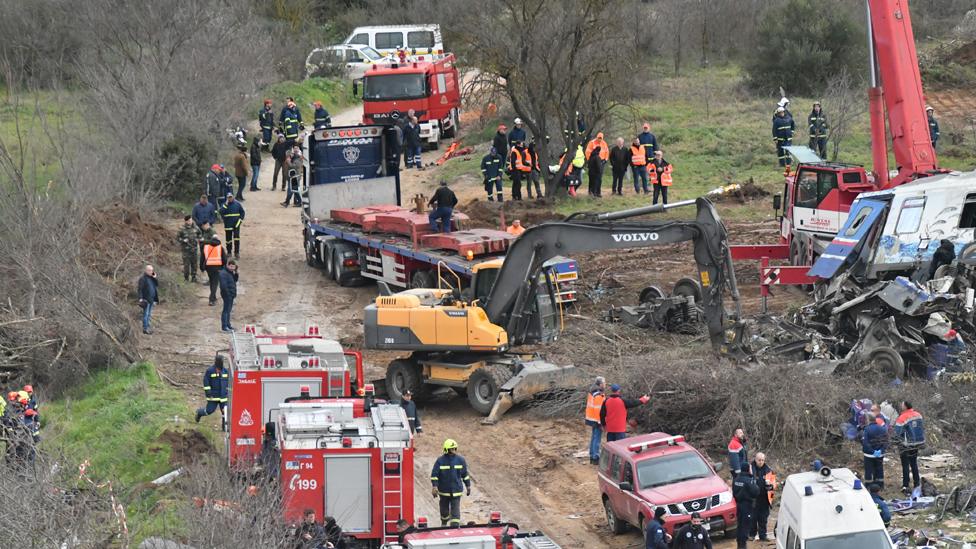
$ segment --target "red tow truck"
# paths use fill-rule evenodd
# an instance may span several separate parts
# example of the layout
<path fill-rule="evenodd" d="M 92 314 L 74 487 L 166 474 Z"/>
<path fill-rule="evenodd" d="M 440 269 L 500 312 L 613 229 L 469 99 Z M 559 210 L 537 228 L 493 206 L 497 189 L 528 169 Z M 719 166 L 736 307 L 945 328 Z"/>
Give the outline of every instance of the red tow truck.
<path fill-rule="evenodd" d="M 385 545 L 383 549 L 561 549 L 558 545 L 542 532 L 536 531 L 521 531 L 517 524 L 509 522 L 502 522 L 500 513 L 492 511 L 488 524 L 471 524 L 460 527 L 444 527 L 430 528 L 425 517 L 418 518 L 417 526 L 408 528 L 400 533 L 396 542 Z"/>
<path fill-rule="evenodd" d="M 226 444 L 229 465 L 236 470 L 248 470 L 260 456 L 265 425 L 275 421 L 280 404 L 287 398 L 299 394 L 301 387 L 308 387 L 313 393 L 333 397 L 349 397 L 363 387 L 363 361 L 360 352 L 344 350 L 337 342 L 320 338 L 318 326 L 309 325 L 305 334 L 275 335 L 257 334 L 255 328 L 249 325 L 243 332 L 234 332 L 231 337 L 230 353 L 231 397 L 227 412 L 229 425 Z"/>
<path fill-rule="evenodd" d="M 363 124 L 393 124 L 408 114 L 408 110 L 413 109 L 419 121 L 421 138 L 432 148 L 436 149 L 441 138 L 453 138 L 457 136 L 461 106 L 460 83 L 454 54 L 447 54 L 442 58 L 431 61 L 404 62 L 374 65 L 365 74 L 363 81 Z"/>
<path fill-rule="evenodd" d="M 684 437 L 658 432 L 602 443 L 598 469 L 598 481 L 609 527 L 615 535 L 624 533 L 630 525 L 643 531 L 647 520 L 653 517 L 655 508 L 662 507 L 667 511 L 663 519 L 665 530 L 670 534 L 690 521 L 691 512 L 700 512 L 705 528 L 715 532 L 724 531 L 728 538 L 736 529 L 736 508 L 730 488 L 716 473 L 722 463 L 710 464 L 699 451 L 685 441 Z"/>
<path fill-rule="evenodd" d="M 286 399 L 278 408 L 275 423 L 268 426 L 273 432 L 279 468 L 284 520 L 290 523 L 300 522 L 304 509 L 313 509 L 318 517 L 333 516 L 345 534 L 353 539 L 353 547 L 375 548 L 398 540 L 397 523 L 402 520 L 412 524 L 414 517 L 414 444 L 406 414 L 401 406 L 372 399 L 372 387 L 366 386 L 364 397 L 311 397 L 303 387 L 301 396 Z"/>
<path fill-rule="evenodd" d="M 820 255 L 830 255 L 828 248 L 847 218 L 852 204 L 861 193 L 888 189 L 947 171 L 938 167 L 936 152 L 931 142 L 917 55 L 907 0 L 867 0 L 871 75 L 871 86 L 868 90 L 871 127 L 873 172 L 869 173 L 861 166 L 822 161 L 810 148 L 799 146 L 787 147 L 799 163 L 795 173 L 787 173 L 783 194 L 774 197 L 774 209 L 778 212 L 782 204 L 783 213 L 780 217 L 780 242 L 772 245 L 737 245 L 731 247 L 733 260 L 760 260 L 760 291 L 765 303 L 771 285 L 803 285 L 816 283 L 818 278 L 807 273 Z M 896 173 L 889 173 L 888 152 L 888 135 L 894 152 Z M 788 264 L 770 266 L 770 260 L 788 260 Z"/>

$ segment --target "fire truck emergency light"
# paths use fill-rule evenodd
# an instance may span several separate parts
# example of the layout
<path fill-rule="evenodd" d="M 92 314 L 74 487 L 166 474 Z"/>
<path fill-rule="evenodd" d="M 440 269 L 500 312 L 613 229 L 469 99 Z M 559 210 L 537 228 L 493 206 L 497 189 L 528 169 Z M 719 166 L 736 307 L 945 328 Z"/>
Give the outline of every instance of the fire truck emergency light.
<path fill-rule="evenodd" d="M 684 435 L 677 435 L 679 436 L 665 437 L 667 438 L 654 439 L 647 441 L 633 444 L 628 446 L 628 450 L 637 453 L 639 453 L 647 448 L 659 446 L 673 446 L 685 441 Z"/>
<path fill-rule="evenodd" d="M 341 443 L 342 441 L 342 447 L 346 448 L 350 448 L 352 445 L 352 441 L 350 437 L 343 437 Z"/>
<path fill-rule="evenodd" d="M 249 324 L 244 326 L 244 331 L 245 333 L 256 334 L 256 329 L 255 325 Z"/>
<path fill-rule="evenodd" d="M 417 528 L 420 529 L 424 529 L 428 528 L 428 518 L 422 516 L 417 518 Z"/>
<path fill-rule="evenodd" d="M 491 524 L 497 524 L 501 522 L 501 513 L 497 511 L 494 511 L 490 513 L 490 520 L 489 520 Z"/>
<path fill-rule="evenodd" d="M 317 324 L 312 324 L 308 326 L 307 335 L 310 336 L 318 336 L 319 334 L 319 328 Z"/>

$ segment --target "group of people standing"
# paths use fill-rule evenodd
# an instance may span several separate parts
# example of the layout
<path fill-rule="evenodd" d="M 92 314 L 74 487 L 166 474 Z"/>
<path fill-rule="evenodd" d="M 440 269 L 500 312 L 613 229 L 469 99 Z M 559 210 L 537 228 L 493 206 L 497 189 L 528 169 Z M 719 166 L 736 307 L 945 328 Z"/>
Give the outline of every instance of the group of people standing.
<path fill-rule="evenodd" d="M 641 132 L 627 146 L 623 137 L 618 137 L 613 147 L 606 143 L 603 132 L 598 132 L 595 138 L 579 145 L 569 161 L 563 179 L 570 195 L 575 196 L 582 184 L 584 171 L 588 178 L 588 196 L 602 198 L 602 181 L 608 162 L 612 172 L 612 194 L 623 195 L 623 181 L 629 171 L 632 175 L 635 193 L 650 194 L 653 188 L 652 204 L 657 204 L 659 199 L 666 205 L 668 198 L 667 192 L 673 181 L 673 168 L 659 148 L 656 136 L 651 132 L 649 123 L 645 123 Z M 481 167 L 484 187 L 489 201 L 504 201 L 503 180 L 507 173 L 511 180 L 511 200 L 522 200 L 523 183 L 529 200 L 533 198 L 533 189 L 537 198 L 543 198 L 540 182 L 543 177 L 535 138 L 528 138 L 521 119 L 516 118 L 512 129 L 506 134 L 507 126 L 499 124 L 488 153 L 482 158 Z M 565 151 L 559 164 L 567 160 Z"/>
<path fill-rule="evenodd" d="M 8 466 L 29 467 L 33 462 L 35 455 L 35 445 L 40 439 L 39 433 L 41 424 L 38 403 L 35 397 L 32 385 L 27 384 L 22 389 L 8 392 L 6 400 L 0 399 L 0 435 L 5 444 L 5 461 Z"/>

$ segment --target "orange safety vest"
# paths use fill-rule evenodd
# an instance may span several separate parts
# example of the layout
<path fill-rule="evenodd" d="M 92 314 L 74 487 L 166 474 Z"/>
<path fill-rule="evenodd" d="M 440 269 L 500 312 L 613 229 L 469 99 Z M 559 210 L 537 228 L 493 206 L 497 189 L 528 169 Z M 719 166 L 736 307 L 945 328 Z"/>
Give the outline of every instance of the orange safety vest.
<path fill-rule="evenodd" d="M 585 151 L 585 156 L 588 161 L 594 148 L 599 144 L 600 147 L 599 159 L 606 161 L 609 159 L 609 148 L 606 142 L 602 139 L 592 139 L 587 145 Z"/>
<path fill-rule="evenodd" d="M 774 472 L 771 471 L 764 476 L 765 482 L 773 487 L 773 489 L 767 491 L 767 495 L 769 503 L 772 504 L 773 502 L 777 483 L 776 476 Z"/>
<path fill-rule="evenodd" d="M 592 421 L 598 424 L 600 423 L 600 414 L 602 406 L 606 398 L 604 394 L 601 393 L 596 395 L 589 393 L 587 397 L 585 416 L 586 421 Z"/>
<path fill-rule="evenodd" d="M 647 164 L 646 155 L 643 146 L 631 146 L 632 159 L 631 160 L 633 166 L 643 166 Z"/>
<path fill-rule="evenodd" d="M 206 259 L 205 264 L 207 266 L 223 266 L 222 251 L 221 246 L 215 246 L 210 244 L 204 245 L 204 254 Z"/>
<path fill-rule="evenodd" d="M 516 228 L 513 224 L 512 226 L 510 226 L 506 229 L 507 233 L 516 236 L 518 236 L 525 232 L 525 228 L 521 226 L 517 227 Z"/>
<path fill-rule="evenodd" d="M 673 181 L 671 176 L 672 170 L 672 165 L 669 164 L 661 174 L 660 183 L 663 186 L 671 186 Z M 647 169 L 649 177 L 650 184 L 654 185 L 658 185 L 658 176 L 656 166 L 653 162 L 647 165 Z"/>
<path fill-rule="evenodd" d="M 512 152 L 515 158 L 514 161 L 514 169 L 521 172 L 530 172 L 532 168 L 530 159 L 526 158 L 524 161 L 521 152 L 517 148 L 513 148 Z M 525 155 L 528 157 L 528 154 Z"/>

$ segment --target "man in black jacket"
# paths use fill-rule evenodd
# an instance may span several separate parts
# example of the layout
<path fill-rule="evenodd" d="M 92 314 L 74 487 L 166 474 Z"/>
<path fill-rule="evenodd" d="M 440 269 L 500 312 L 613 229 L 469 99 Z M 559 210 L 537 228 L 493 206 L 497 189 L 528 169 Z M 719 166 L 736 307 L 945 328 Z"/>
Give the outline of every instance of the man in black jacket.
<path fill-rule="evenodd" d="M 737 549 L 746 549 L 749 532 L 753 519 L 755 500 L 759 495 L 760 491 L 751 472 L 750 466 L 746 463 L 733 483 L 733 496 L 736 503 L 737 521 Z"/>
<path fill-rule="evenodd" d="M 411 390 L 405 390 L 399 405 L 404 409 L 409 422 L 410 428 L 413 433 L 422 432 L 422 426 L 416 404 L 412 399 L 413 395 Z"/>
<path fill-rule="evenodd" d="M 274 170 L 272 180 L 272 190 L 276 190 L 278 181 L 279 171 L 281 174 L 282 190 L 285 190 L 285 181 L 287 169 L 285 166 L 286 158 L 286 154 L 289 149 L 283 134 L 278 134 L 277 140 L 271 149 L 271 155 L 275 162 Z"/>
<path fill-rule="evenodd" d="M 587 164 L 587 169 L 589 181 L 588 190 L 588 195 L 593 197 L 600 198 L 602 191 L 602 175 L 604 162 L 600 157 L 601 149 L 601 145 L 596 145 L 591 152 Z"/>
<path fill-rule="evenodd" d="M 419 170 L 423 169 L 421 153 L 422 153 L 420 130 L 419 124 L 416 116 L 410 118 L 403 130 L 404 151 L 407 161 L 407 167 L 412 166 Z"/>
<path fill-rule="evenodd" d="M 699 512 L 693 512 L 691 515 L 691 521 L 680 528 L 675 532 L 672 549 L 712 549 L 712 544 L 708 532 L 702 525 L 702 519 Z"/>
<path fill-rule="evenodd" d="M 610 157 L 609 159 L 612 170 L 612 194 L 622 195 L 622 190 L 623 180 L 631 164 L 631 149 L 625 145 L 625 141 L 622 137 L 618 137 L 614 146 L 610 151 Z"/>
<path fill-rule="evenodd" d="M 152 333 L 150 324 L 152 311 L 155 305 L 159 303 L 158 284 L 157 276 L 152 265 L 145 265 L 144 274 L 139 278 L 137 291 L 140 306 L 143 310 L 143 333 L 148 335 Z"/>
<path fill-rule="evenodd" d="M 437 232 L 450 233 L 452 228 L 452 222 L 453 208 L 457 205 L 458 201 L 454 192 L 449 188 L 446 180 L 442 180 L 439 187 L 429 201 L 428 206 L 433 207 L 428 216 L 431 231 L 435 233 Z M 438 220 L 441 224 L 438 228 Z"/>
<path fill-rule="evenodd" d="M 497 131 L 493 138 L 492 145 L 500 155 L 507 156 L 511 148 L 508 144 L 508 138 L 505 132 L 507 128 L 504 124 L 500 124 L 497 128 Z"/>
<path fill-rule="evenodd" d="M 221 316 L 221 329 L 225 332 L 231 332 L 235 329 L 231 326 L 230 320 L 234 302 L 237 294 L 238 268 L 236 261 L 230 259 L 219 273 L 219 281 L 221 297 L 223 301 L 223 306 Z"/>
<path fill-rule="evenodd" d="M 754 510 L 754 516 L 749 536 L 761 541 L 766 541 L 768 537 L 768 520 L 770 512 L 772 494 L 776 487 L 772 484 L 775 480 L 772 470 L 766 461 L 765 453 L 757 452 L 751 466 L 755 482 L 760 488 L 759 495 L 756 499 Z"/>

